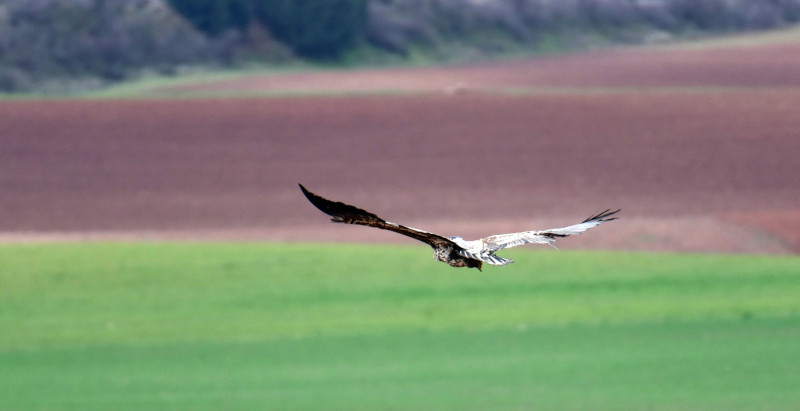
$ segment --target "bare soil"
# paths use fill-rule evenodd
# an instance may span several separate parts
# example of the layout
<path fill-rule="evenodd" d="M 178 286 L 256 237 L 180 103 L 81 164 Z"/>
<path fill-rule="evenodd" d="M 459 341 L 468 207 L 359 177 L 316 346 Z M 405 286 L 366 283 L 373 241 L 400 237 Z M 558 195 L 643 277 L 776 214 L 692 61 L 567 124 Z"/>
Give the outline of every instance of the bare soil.
<path fill-rule="evenodd" d="M 393 221 L 449 235 L 468 237 L 572 224 L 604 208 L 623 208 L 621 219 L 580 237 L 559 242 L 559 247 L 697 251 L 789 253 L 800 250 L 800 44 L 710 50 L 652 50 L 599 52 L 468 67 L 311 73 L 241 79 L 201 87 L 350 90 L 403 88 L 432 91 L 407 95 L 378 94 L 247 99 L 0 101 L 0 241 L 168 239 L 266 241 L 377 241 L 414 242 L 387 232 L 332 224 L 300 194 L 297 182 L 326 197 L 355 204 Z M 505 87 L 579 87 L 578 91 L 511 94 L 490 92 Z M 626 86 L 632 88 L 611 93 L 579 92 L 584 87 Z M 696 90 L 661 88 L 642 93 L 642 86 L 699 86 Z M 440 92 L 455 83 L 466 84 L 449 90 L 452 94 Z"/>

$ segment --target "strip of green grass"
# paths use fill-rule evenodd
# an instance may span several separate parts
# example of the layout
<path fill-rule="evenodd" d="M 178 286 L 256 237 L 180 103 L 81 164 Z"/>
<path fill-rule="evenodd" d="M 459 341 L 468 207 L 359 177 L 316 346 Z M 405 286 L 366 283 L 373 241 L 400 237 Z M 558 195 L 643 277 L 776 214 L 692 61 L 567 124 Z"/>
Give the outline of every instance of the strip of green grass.
<path fill-rule="evenodd" d="M 424 247 L 246 244 L 42 244 L 0 246 L 0 409 L 406 409 L 655 408 L 796 409 L 800 401 L 800 271 L 800 258 L 786 257 L 568 252 L 551 250 L 511 253 L 517 264 L 483 271 L 455 269 L 433 261 Z"/>
<path fill-rule="evenodd" d="M 740 321 L 709 321 L 640 325 L 537 327 L 521 330 L 423 332 L 341 337 L 320 336 L 297 339 L 240 343 L 217 343 L 201 342 L 147 346 L 116 345 L 95 347 L 9 351 L 0 353 L 0 408 L 8 409 L 414 409 L 796 409 L 800 403 L 798 363 L 800 320 L 754 320 Z"/>
<path fill-rule="evenodd" d="M 432 261 L 429 250 L 423 247 L 394 247 L 307 245 L 209 244 L 53 244 L 0 246 L 0 326 L 15 332 L 0 334 L 0 348 L 117 343 L 155 343 L 192 340 L 238 340 L 417 330 L 480 329 L 526 325 L 548 325 L 643 322 L 713 318 L 782 317 L 800 315 L 800 258 L 705 255 L 587 253 L 550 250 L 510 253 L 518 262 L 507 267 L 489 267 L 484 271 L 457 269 Z"/>

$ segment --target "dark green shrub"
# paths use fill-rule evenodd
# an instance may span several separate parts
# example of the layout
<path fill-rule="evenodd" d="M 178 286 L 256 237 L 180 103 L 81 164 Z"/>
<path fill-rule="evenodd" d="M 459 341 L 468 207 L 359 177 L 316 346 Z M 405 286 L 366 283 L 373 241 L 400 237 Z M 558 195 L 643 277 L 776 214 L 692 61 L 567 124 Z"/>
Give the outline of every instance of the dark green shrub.
<path fill-rule="evenodd" d="M 251 0 L 169 0 L 170 6 L 181 14 L 196 27 L 209 35 L 216 36 L 229 29 L 237 29 L 241 30 L 246 29 L 252 19 L 252 11 Z"/>
<path fill-rule="evenodd" d="M 272 33 L 277 39 L 284 42 L 300 55 L 315 58 L 327 59 L 336 57 L 343 51 L 349 47 L 367 31 L 367 0 L 254 0 L 255 15 Z"/>

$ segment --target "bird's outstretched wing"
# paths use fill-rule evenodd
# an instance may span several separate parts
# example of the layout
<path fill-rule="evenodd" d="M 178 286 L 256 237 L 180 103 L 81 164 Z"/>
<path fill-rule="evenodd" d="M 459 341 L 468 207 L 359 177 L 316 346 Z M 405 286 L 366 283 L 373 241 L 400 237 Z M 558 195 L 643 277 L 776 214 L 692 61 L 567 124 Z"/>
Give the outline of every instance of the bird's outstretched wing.
<path fill-rule="evenodd" d="M 344 223 L 369 226 L 391 231 L 407 236 L 426 243 L 433 247 L 452 246 L 459 250 L 461 248 L 450 240 L 436 234 L 386 221 L 374 214 L 367 211 L 344 203 L 328 200 L 309 191 L 301 184 L 299 184 L 300 188 L 308 200 L 321 211 L 333 217 L 331 221 L 339 223 Z"/>
<path fill-rule="evenodd" d="M 514 233 L 494 235 L 481 239 L 485 250 L 492 252 L 502 249 L 531 243 L 546 244 L 552 243 L 558 238 L 573 235 L 577 235 L 604 222 L 615 220 L 617 218 L 613 216 L 621 210 L 612 211 L 606 210 L 589 218 L 578 224 L 572 225 L 567 227 L 536 231 L 529 231 Z"/>

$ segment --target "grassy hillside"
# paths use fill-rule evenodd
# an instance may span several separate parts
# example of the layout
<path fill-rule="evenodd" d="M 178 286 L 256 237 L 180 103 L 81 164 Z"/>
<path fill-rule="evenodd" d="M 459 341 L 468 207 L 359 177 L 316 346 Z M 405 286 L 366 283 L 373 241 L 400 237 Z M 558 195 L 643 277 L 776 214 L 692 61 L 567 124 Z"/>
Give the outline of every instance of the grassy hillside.
<path fill-rule="evenodd" d="M 243 244 L 49 244 L 0 246 L 0 330 L 0 402 L 0 409 L 310 409 L 417 409 L 422 408 L 464 409 L 552 407 L 563 409 L 608 408 L 658 408 L 793 409 L 799 406 L 800 363 L 793 361 L 800 353 L 800 258 L 778 257 L 568 252 L 550 250 L 509 253 L 519 262 L 508 267 L 460 271 L 432 261 L 424 247 Z"/>

